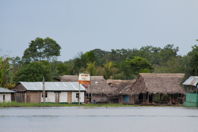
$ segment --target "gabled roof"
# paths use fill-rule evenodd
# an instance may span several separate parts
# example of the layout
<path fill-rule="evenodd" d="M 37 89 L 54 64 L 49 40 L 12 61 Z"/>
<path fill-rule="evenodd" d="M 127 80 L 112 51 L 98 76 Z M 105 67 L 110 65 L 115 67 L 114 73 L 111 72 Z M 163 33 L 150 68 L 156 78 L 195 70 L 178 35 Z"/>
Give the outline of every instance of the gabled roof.
<path fill-rule="evenodd" d="M 134 84 L 132 89 L 132 93 L 134 94 L 145 93 L 147 92 L 155 94 L 156 93 L 168 94 L 172 94 L 176 93 L 183 94 L 185 93 L 184 89 L 180 86 L 180 84 L 184 76 L 184 74 L 182 73 L 140 73 L 140 75 L 139 77 Z"/>
<path fill-rule="evenodd" d="M 73 82 L 78 81 L 78 76 L 76 75 L 62 75 L 64 76 L 60 76 L 60 81 L 67 82 Z M 91 80 L 94 81 L 104 81 L 105 80 L 103 76 L 91 76 Z"/>
<path fill-rule="evenodd" d="M 79 83 L 77 82 L 45 82 L 45 90 L 48 91 L 79 91 Z M 43 82 L 20 82 L 21 86 L 22 84 L 26 90 L 33 91 L 42 91 L 43 89 Z M 85 90 L 84 86 L 80 85 L 80 91 L 85 91 Z"/>
<path fill-rule="evenodd" d="M 13 93 L 14 91 L 4 88 L 0 88 L 0 93 Z"/>
<path fill-rule="evenodd" d="M 118 95 L 121 94 L 122 95 L 126 95 L 131 94 L 131 89 L 130 89 L 133 84 L 134 84 L 135 80 L 136 79 L 132 80 L 107 80 L 107 82 L 112 88 L 113 89 L 114 87 L 114 93 Z"/>
<path fill-rule="evenodd" d="M 183 82 L 183 85 L 187 85 L 196 86 L 198 83 L 198 76 L 190 76 L 188 79 Z"/>

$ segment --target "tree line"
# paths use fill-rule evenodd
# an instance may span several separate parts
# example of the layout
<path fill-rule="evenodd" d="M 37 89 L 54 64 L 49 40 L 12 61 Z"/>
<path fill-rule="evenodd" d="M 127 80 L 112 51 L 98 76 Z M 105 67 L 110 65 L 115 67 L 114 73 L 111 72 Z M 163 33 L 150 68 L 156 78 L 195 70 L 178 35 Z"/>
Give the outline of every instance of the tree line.
<path fill-rule="evenodd" d="M 139 73 L 185 73 L 187 77 L 191 75 L 198 75 L 198 46 L 196 45 L 193 46 L 191 51 L 186 55 L 182 56 L 178 55 L 179 47 L 176 47 L 172 44 L 168 44 L 162 48 L 160 47 L 148 46 L 144 46 L 139 49 L 113 49 L 110 51 L 106 51 L 99 49 L 95 49 L 81 54 L 77 57 L 73 59 L 66 61 L 57 61 L 57 57 L 61 55 L 60 54 L 61 47 L 56 41 L 51 38 L 47 37 L 48 38 L 37 38 L 29 43 L 29 47 L 25 50 L 22 57 L 0 57 L 0 86 L 10 88 L 14 87 L 19 81 L 42 81 L 44 76 L 46 81 L 52 81 L 56 80 L 59 76 L 68 74 L 69 75 L 77 75 L 82 72 L 86 72 L 92 75 L 99 75 L 104 76 L 105 79 L 121 79 L 125 80 L 132 79 L 136 78 Z"/>

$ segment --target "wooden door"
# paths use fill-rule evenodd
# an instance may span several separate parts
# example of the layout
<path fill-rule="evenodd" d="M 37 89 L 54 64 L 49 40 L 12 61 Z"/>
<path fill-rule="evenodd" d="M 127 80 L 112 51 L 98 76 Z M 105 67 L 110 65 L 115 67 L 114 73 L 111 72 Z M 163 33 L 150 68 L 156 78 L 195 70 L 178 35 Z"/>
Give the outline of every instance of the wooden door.
<path fill-rule="evenodd" d="M 67 97 L 67 101 L 68 103 L 72 103 L 72 92 L 68 92 Z"/>
<path fill-rule="evenodd" d="M 55 102 L 58 103 L 59 103 L 59 100 L 60 96 L 59 98 L 60 93 L 59 92 L 55 92 Z"/>

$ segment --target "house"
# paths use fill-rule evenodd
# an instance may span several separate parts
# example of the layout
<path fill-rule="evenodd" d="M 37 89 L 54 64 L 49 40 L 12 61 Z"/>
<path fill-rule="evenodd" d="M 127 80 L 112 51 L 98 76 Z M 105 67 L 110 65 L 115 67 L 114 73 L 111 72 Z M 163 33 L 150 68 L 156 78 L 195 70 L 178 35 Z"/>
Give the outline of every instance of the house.
<path fill-rule="evenodd" d="M 190 76 L 190 77 L 182 83 L 184 84 L 182 85 L 187 86 L 186 89 L 187 93 L 186 91 L 186 99 L 184 105 L 185 106 L 191 106 L 198 107 L 198 76 Z"/>
<path fill-rule="evenodd" d="M 130 97 L 130 93 L 128 92 L 131 92 L 127 90 L 129 90 L 127 86 L 131 86 L 135 81 L 135 79 L 133 80 L 107 80 L 108 85 L 112 88 L 112 94 L 113 92 L 112 96 L 109 97 L 111 101 L 111 102 L 116 103 L 120 103 L 124 104 L 127 103 L 125 104 L 129 103 Z"/>
<path fill-rule="evenodd" d="M 12 96 L 14 92 L 14 91 L 4 88 L 0 88 L 0 102 L 11 102 L 12 100 Z"/>
<path fill-rule="evenodd" d="M 180 84 L 184 76 L 184 74 L 182 73 L 140 73 L 139 76 L 133 84 L 127 86 L 123 89 L 121 95 L 127 97 L 122 100 L 125 100 L 125 103 L 128 102 L 128 104 L 179 104 L 183 103 L 184 99 L 185 92 L 183 88 L 182 88 Z"/>
<path fill-rule="evenodd" d="M 89 103 L 87 102 L 100 103 L 109 103 L 110 101 L 108 97 L 113 93 L 112 90 L 112 88 L 108 85 L 106 80 L 105 80 L 103 76 L 91 76 L 91 85 L 84 85 L 86 88 L 86 102 Z M 76 75 L 63 75 L 65 76 L 61 76 L 59 80 L 63 82 L 71 82 L 78 81 L 78 76 Z"/>
<path fill-rule="evenodd" d="M 79 92 L 80 90 L 80 102 L 83 103 L 84 103 L 84 101 L 85 87 L 81 85 L 80 86 L 78 82 L 46 82 L 44 83 L 45 89 L 45 102 L 62 103 L 76 103 L 78 102 Z M 28 102 L 37 103 L 44 102 L 43 99 L 43 82 L 21 82 L 13 89 L 18 92 L 15 93 L 15 101 L 18 102 Z"/>

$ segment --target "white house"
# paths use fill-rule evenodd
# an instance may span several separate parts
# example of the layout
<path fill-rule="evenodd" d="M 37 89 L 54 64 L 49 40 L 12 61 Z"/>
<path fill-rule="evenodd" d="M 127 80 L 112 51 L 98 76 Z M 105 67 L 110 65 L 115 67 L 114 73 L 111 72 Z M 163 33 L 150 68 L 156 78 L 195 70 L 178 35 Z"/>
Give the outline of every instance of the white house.
<path fill-rule="evenodd" d="M 79 99 L 78 101 L 79 94 L 80 92 L 80 102 L 84 104 L 84 100 L 85 88 L 83 85 L 79 85 L 79 83 L 77 82 L 45 82 L 43 86 L 43 82 L 20 82 L 15 88 L 15 89 L 17 92 L 15 94 L 15 100 L 18 102 L 31 102 L 35 103 L 44 102 L 43 99 L 43 91 L 45 91 L 45 102 L 67 103 L 78 103 Z"/>
<path fill-rule="evenodd" d="M 11 94 L 15 92 L 14 91 L 4 88 L 0 88 L 0 102 L 11 102 Z"/>

